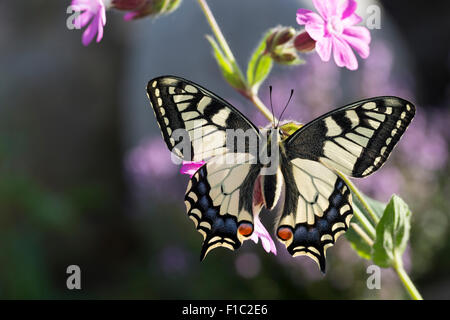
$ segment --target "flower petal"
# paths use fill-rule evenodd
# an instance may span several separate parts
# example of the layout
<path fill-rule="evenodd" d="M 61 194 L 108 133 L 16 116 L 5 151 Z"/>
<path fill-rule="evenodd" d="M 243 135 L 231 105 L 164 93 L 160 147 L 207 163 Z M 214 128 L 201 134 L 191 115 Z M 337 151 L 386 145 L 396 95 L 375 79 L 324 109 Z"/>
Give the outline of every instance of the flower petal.
<path fill-rule="evenodd" d="M 192 178 L 193 175 L 197 172 L 199 168 L 203 166 L 206 163 L 203 161 L 197 161 L 199 162 L 191 161 L 183 161 L 182 168 L 181 166 L 180 173 L 183 174 L 187 174 Z"/>
<path fill-rule="evenodd" d="M 97 32 L 97 37 L 96 41 L 97 43 L 100 42 L 103 36 L 103 26 L 105 25 L 104 21 L 107 21 L 102 19 L 102 16 L 100 16 L 98 17 Z"/>
<path fill-rule="evenodd" d="M 332 44 L 333 42 L 333 50 L 335 63 L 340 67 L 346 67 L 350 70 L 356 70 L 358 67 L 358 63 L 355 55 L 348 44 L 342 39 L 338 37 L 333 37 Z"/>
<path fill-rule="evenodd" d="M 325 25 L 322 21 L 322 23 L 310 23 L 306 24 L 305 29 L 307 31 L 311 38 L 315 40 L 316 41 L 318 41 L 324 37 L 325 33 Z"/>
<path fill-rule="evenodd" d="M 298 9 L 297 12 L 296 19 L 298 24 L 303 25 L 304 25 L 308 23 L 324 23 L 323 19 L 318 14 L 313 12 L 313 11 L 305 9 Z"/>
<path fill-rule="evenodd" d="M 344 19 L 350 16 L 356 11 L 357 5 L 357 4 L 355 0 L 342 0 L 344 1 L 340 1 L 337 7 L 337 15 L 342 19 Z"/>
<path fill-rule="evenodd" d="M 123 18 L 125 21 L 129 21 L 134 19 L 135 17 L 139 15 L 140 14 L 136 11 L 130 11 L 125 14 Z"/>
<path fill-rule="evenodd" d="M 332 38 L 330 37 L 323 37 L 320 41 L 316 42 L 316 47 L 315 47 L 318 54 L 322 61 L 326 62 L 329 61 L 331 55 L 332 45 Z"/>
<path fill-rule="evenodd" d="M 82 42 L 84 46 L 86 46 L 92 41 L 95 36 L 96 32 L 97 34 L 98 19 L 99 21 L 98 16 L 94 16 L 91 22 L 88 26 L 83 33 L 82 38 Z"/>
<path fill-rule="evenodd" d="M 92 19 L 94 15 L 89 11 L 83 11 L 79 16 L 75 18 L 74 23 L 74 25 L 78 28 L 82 28 L 86 26 Z"/>
<path fill-rule="evenodd" d="M 369 31 L 366 27 L 360 26 L 351 26 L 353 27 L 348 27 L 344 29 L 343 34 L 345 34 L 349 36 L 357 38 L 366 43 L 369 44 L 371 40 L 371 35 Z"/>
<path fill-rule="evenodd" d="M 364 27 L 359 26 L 356 26 L 345 29 L 341 36 L 343 40 L 344 40 L 352 47 L 353 47 L 360 56 L 365 59 L 369 56 L 370 52 L 369 44 L 371 40 L 370 36 L 370 32 Z"/>
<path fill-rule="evenodd" d="M 261 240 L 261 243 L 264 249 L 267 253 L 271 252 L 276 255 L 277 254 L 277 250 L 274 242 L 270 235 L 264 226 L 261 222 L 258 216 L 254 216 L 254 226 L 255 228 L 251 237 L 251 241 L 252 240 L 256 243 L 258 243 L 258 238 L 262 239 Z"/>
<path fill-rule="evenodd" d="M 321 16 L 326 20 L 330 18 L 334 15 L 336 14 L 336 0 L 313 0 L 313 3 L 315 7 Z"/>
<path fill-rule="evenodd" d="M 362 20 L 362 18 L 358 15 L 355 13 L 352 14 L 346 18 L 342 20 L 342 25 L 343 23 L 344 28 L 347 27 L 352 26 L 361 22 Z"/>

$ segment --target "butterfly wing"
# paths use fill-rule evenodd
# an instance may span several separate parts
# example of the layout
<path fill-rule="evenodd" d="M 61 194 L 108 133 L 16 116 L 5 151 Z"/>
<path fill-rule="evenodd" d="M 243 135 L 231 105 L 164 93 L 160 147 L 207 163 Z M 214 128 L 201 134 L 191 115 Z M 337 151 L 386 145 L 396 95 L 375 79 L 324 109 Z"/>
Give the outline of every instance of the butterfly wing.
<path fill-rule="evenodd" d="M 306 255 L 310 257 L 318 264 L 321 271 L 325 272 L 326 263 L 325 259 L 327 248 L 333 245 L 339 236 L 347 230 L 353 213 L 351 203 L 351 192 L 344 182 L 335 172 L 318 162 L 306 159 L 295 158 L 291 161 L 284 159 L 282 163 L 282 171 L 285 183 L 285 197 L 284 206 L 278 222 L 277 236 L 286 246 L 290 254 L 294 256 L 301 255 Z"/>
<path fill-rule="evenodd" d="M 326 249 L 334 244 L 339 235 L 347 230 L 353 213 L 350 190 L 343 180 L 336 174 L 335 169 L 354 177 L 365 177 L 381 167 L 413 118 L 416 109 L 410 102 L 394 97 L 379 97 L 361 101 L 335 110 L 307 124 L 286 139 L 284 144 L 286 155 L 282 164 L 282 170 L 285 182 L 285 204 L 278 223 L 277 234 L 292 255 L 308 255 L 318 263 L 321 270 L 325 272 L 325 259 Z"/>
<path fill-rule="evenodd" d="M 227 102 L 211 92 L 192 82 L 178 77 L 170 76 L 162 76 L 149 81 L 147 88 L 148 95 L 164 139 L 169 149 L 182 159 L 188 161 L 200 161 L 235 150 L 229 150 L 227 146 L 227 129 L 240 130 L 257 139 L 259 131 L 245 116 Z"/>
<path fill-rule="evenodd" d="M 249 239 L 254 229 L 252 208 L 253 190 L 256 179 L 260 171 L 260 165 L 252 163 L 250 155 L 246 153 L 228 154 L 217 156 L 200 168 L 193 176 L 188 185 L 185 197 L 185 202 L 189 218 L 194 222 L 196 228 L 204 237 L 201 253 L 201 260 L 205 257 L 209 251 L 217 247 L 221 246 L 234 250 L 240 247 L 243 241 Z"/>
<path fill-rule="evenodd" d="M 399 140 L 414 116 L 415 112 L 415 106 L 408 101 L 395 97 L 378 97 L 360 101 L 333 111 L 307 124 L 298 130 L 287 139 L 285 143 L 289 159 L 300 158 L 318 161 L 332 169 L 336 169 L 347 175 L 354 177 L 364 177 L 374 172 L 384 164 L 393 148 Z"/>

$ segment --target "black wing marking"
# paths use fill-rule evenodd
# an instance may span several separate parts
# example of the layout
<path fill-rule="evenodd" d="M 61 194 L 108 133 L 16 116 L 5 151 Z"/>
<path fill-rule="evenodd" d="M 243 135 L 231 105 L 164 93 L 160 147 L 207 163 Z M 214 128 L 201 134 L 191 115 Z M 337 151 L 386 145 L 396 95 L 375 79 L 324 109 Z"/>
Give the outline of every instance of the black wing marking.
<path fill-rule="evenodd" d="M 209 251 L 217 247 L 221 246 L 234 250 L 240 247 L 242 242 L 250 238 L 254 228 L 252 202 L 255 181 L 260 171 L 260 165 L 250 163 L 244 159 L 248 154 L 228 154 L 216 157 L 198 170 L 191 179 L 186 191 L 185 200 L 188 216 L 194 223 L 196 228 L 204 237 L 201 253 L 201 260 L 205 257 Z M 229 160 L 234 157 L 233 161 Z"/>
<path fill-rule="evenodd" d="M 260 131 L 244 115 L 220 97 L 193 82 L 175 76 L 162 76 L 149 81 L 147 88 L 148 95 L 164 139 L 169 149 L 184 160 L 191 161 L 201 161 L 231 151 L 227 149 L 227 129 L 242 130 L 258 139 Z M 187 146 L 191 146 L 189 152 L 176 146 L 184 139 L 179 134 L 180 132 L 175 133 L 177 129 L 187 130 L 188 136 Z"/>
<path fill-rule="evenodd" d="M 415 115 L 415 106 L 411 103 L 398 97 L 378 97 L 357 102 L 330 112 L 300 128 L 285 141 L 286 151 L 290 159 L 300 158 L 318 161 L 333 169 L 339 170 L 345 174 L 355 177 L 363 177 L 372 173 L 381 167 Z"/>
<path fill-rule="evenodd" d="M 292 161 L 284 158 L 282 164 L 282 171 L 285 183 L 285 200 L 283 209 L 277 225 L 277 236 L 286 246 L 289 253 L 294 256 L 301 255 L 306 255 L 312 258 L 318 265 L 321 271 L 325 273 L 326 263 L 326 250 L 333 245 L 339 236 L 347 230 L 353 213 L 352 208 L 351 194 L 349 189 L 341 178 L 337 176 L 334 172 L 318 162 L 305 159 L 296 159 Z"/>

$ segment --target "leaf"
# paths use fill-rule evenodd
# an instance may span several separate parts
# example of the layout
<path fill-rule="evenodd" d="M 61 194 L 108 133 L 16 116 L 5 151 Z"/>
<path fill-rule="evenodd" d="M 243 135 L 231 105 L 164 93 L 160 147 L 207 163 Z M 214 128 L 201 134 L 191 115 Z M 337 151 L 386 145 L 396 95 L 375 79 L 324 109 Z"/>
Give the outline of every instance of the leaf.
<path fill-rule="evenodd" d="M 247 81 L 252 90 L 256 94 L 259 87 L 262 83 L 267 77 L 271 70 L 273 64 L 272 59 L 269 55 L 265 54 L 266 48 L 266 40 L 270 33 L 271 32 L 267 32 L 263 37 L 260 43 L 253 53 L 248 64 L 247 71 Z"/>
<path fill-rule="evenodd" d="M 400 197 L 393 195 L 390 201 L 387 205 L 381 218 L 376 228 L 376 239 L 373 247 L 372 260 L 378 265 L 382 267 L 389 267 L 393 265 L 393 261 L 401 257 L 406 247 L 409 237 L 411 212 L 408 207 L 408 206 Z"/>
<path fill-rule="evenodd" d="M 241 91 L 245 91 L 246 86 L 240 77 L 238 71 L 234 69 L 233 64 L 229 60 L 223 53 L 219 46 L 216 42 L 211 36 L 207 35 L 206 38 L 210 43 L 213 49 L 214 56 L 223 75 L 227 82 L 233 87 Z"/>

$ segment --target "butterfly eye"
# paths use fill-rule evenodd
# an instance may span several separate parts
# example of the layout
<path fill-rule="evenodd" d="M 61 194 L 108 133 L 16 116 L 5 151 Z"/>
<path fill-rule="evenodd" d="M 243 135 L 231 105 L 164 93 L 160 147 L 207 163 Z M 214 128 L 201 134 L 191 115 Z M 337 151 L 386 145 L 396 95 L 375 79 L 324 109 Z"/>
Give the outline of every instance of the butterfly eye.
<path fill-rule="evenodd" d="M 241 235 L 246 237 L 252 234 L 253 232 L 253 225 L 250 223 L 246 222 L 241 222 L 238 228 L 238 231 Z"/>
<path fill-rule="evenodd" d="M 287 241 L 292 238 L 293 234 L 291 228 L 287 227 L 280 227 L 278 230 L 277 234 L 280 239 L 284 241 Z"/>

